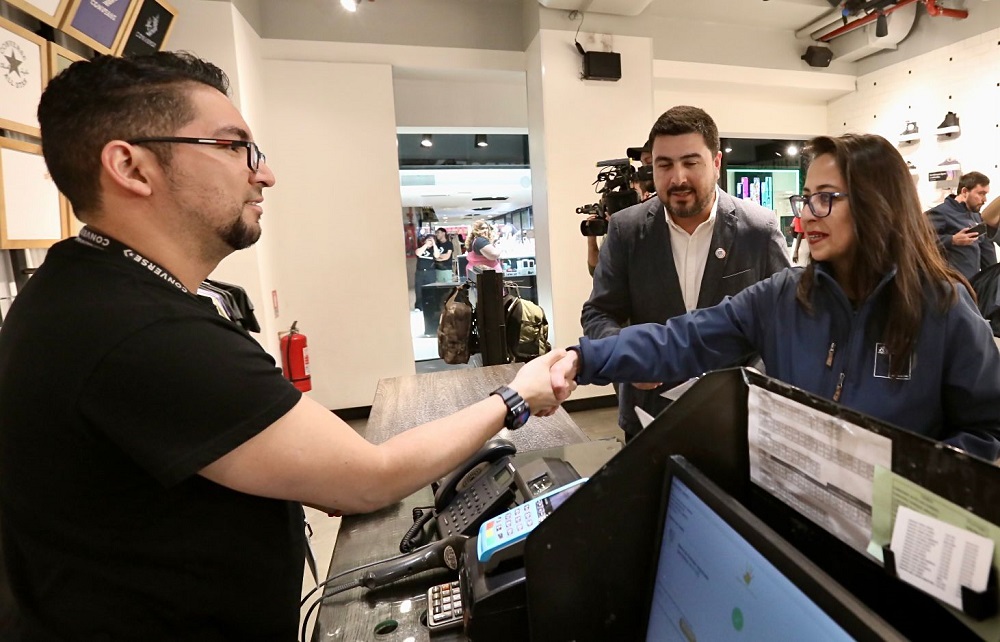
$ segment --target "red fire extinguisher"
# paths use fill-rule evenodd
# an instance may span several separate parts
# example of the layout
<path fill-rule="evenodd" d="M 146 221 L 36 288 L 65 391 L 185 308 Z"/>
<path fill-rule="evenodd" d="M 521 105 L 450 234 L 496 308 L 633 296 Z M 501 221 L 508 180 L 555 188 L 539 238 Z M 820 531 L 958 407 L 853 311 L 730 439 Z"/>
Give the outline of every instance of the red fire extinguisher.
<path fill-rule="evenodd" d="M 281 337 L 280 342 L 283 375 L 301 392 L 307 392 L 312 389 L 309 359 L 306 335 L 300 333 L 297 329 L 297 321 L 295 321 L 287 334 Z"/>

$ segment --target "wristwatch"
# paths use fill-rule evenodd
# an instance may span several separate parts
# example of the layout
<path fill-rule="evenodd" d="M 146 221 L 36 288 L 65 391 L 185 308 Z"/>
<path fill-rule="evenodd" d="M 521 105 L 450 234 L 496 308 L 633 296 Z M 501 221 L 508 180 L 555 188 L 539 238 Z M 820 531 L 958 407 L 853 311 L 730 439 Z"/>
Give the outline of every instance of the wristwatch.
<path fill-rule="evenodd" d="M 491 393 L 491 395 L 499 395 L 507 407 L 507 412 L 504 419 L 504 426 L 510 430 L 515 430 L 524 425 L 530 416 L 531 412 L 528 403 L 514 390 L 507 386 L 501 386 Z"/>

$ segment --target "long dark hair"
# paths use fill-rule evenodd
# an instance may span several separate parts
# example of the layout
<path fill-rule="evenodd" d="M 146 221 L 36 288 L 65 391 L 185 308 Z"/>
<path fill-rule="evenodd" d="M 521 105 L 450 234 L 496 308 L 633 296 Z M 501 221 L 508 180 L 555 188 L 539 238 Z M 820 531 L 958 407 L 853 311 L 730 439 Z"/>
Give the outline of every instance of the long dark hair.
<path fill-rule="evenodd" d="M 881 136 L 848 134 L 840 137 L 817 137 L 808 143 L 807 152 L 811 158 L 829 154 L 834 158 L 845 181 L 858 246 L 849 288 L 862 301 L 867 298 L 885 275 L 895 265 L 896 275 L 888 284 L 888 304 L 880 324 L 881 341 L 885 343 L 892 356 L 890 370 L 892 377 L 905 374 L 922 323 L 926 292 L 932 292 L 937 306 L 943 312 L 957 300 L 956 285 L 961 285 L 975 298 L 974 292 L 966 279 L 946 263 L 938 249 L 935 234 L 923 211 L 908 168 L 896 148 Z M 798 286 L 797 301 L 811 312 L 811 295 L 815 282 L 815 263 L 806 268 Z"/>

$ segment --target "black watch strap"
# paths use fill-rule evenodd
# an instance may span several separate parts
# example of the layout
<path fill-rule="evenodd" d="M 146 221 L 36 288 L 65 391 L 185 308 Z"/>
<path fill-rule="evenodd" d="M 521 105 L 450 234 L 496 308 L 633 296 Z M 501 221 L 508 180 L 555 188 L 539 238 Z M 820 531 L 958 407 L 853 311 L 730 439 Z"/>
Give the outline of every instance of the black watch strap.
<path fill-rule="evenodd" d="M 501 386 L 495 390 L 490 395 L 499 395 L 507 407 L 507 412 L 504 419 L 504 426 L 510 430 L 515 430 L 524 425 L 530 416 L 531 412 L 528 404 L 516 391 L 507 386 Z"/>

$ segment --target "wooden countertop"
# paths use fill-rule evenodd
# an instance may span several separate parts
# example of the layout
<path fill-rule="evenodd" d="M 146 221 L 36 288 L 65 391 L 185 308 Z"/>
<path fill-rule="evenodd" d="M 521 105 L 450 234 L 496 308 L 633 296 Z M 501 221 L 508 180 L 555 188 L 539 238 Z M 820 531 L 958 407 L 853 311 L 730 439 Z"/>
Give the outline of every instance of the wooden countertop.
<path fill-rule="evenodd" d="M 497 387 L 510 381 L 521 364 L 509 364 L 383 379 L 379 382 L 368 423 L 361 434 L 374 443 L 380 443 L 409 428 L 446 415 L 481 399 Z M 426 589 L 453 578 L 448 572 L 429 571 L 376 590 L 353 589 L 326 599 L 320 609 L 313 639 L 354 642 L 364 640 L 421 641 L 430 640 L 428 630 L 420 619 L 426 608 Z M 327 577 L 367 563 L 383 560 L 399 553 L 399 541 L 413 522 L 413 507 L 432 507 L 433 497 L 429 486 L 398 503 L 371 514 L 344 517 Z M 574 463 L 581 475 L 589 475 L 621 448 L 617 442 L 591 442 L 564 410 L 560 410 L 549 418 L 533 417 L 518 431 L 502 430 L 499 436 L 512 440 L 520 450 L 517 457 L 562 456 Z M 434 640 L 465 640 L 459 630 L 434 635 Z M 394 621 L 396 631 L 376 636 L 375 626 Z M 336 584 L 358 577 L 358 572 L 331 583 Z"/>

